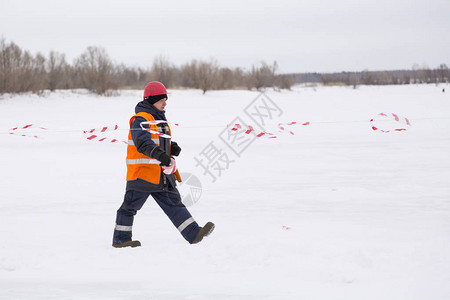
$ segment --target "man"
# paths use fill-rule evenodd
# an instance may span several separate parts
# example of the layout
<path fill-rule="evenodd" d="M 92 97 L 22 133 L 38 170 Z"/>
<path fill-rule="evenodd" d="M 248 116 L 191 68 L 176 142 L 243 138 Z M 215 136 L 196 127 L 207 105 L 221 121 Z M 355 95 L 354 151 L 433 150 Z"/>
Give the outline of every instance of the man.
<path fill-rule="evenodd" d="M 145 86 L 143 101 L 139 102 L 135 109 L 136 115 L 130 119 L 130 130 L 128 136 L 127 161 L 127 180 L 126 191 L 123 203 L 117 212 L 113 241 L 113 247 L 119 248 L 126 247 L 136 247 L 141 246 L 140 242 L 132 239 L 132 230 L 133 220 L 138 210 L 142 208 L 147 199 L 151 195 L 183 236 L 190 243 L 195 245 L 214 230 L 215 225 L 209 221 L 204 227 L 200 227 L 195 221 L 183 203 L 176 187 L 176 181 L 182 182 L 178 170 L 174 173 L 162 170 L 171 168 L 175 162 L 172 156 L 179 156 L 181 149 L 176 142 L 171 141 L 171 131 L 165 116 L 166 102 L 168 98 L 166 89 L 162 83 L 154 81 L 149 83 Z"/>

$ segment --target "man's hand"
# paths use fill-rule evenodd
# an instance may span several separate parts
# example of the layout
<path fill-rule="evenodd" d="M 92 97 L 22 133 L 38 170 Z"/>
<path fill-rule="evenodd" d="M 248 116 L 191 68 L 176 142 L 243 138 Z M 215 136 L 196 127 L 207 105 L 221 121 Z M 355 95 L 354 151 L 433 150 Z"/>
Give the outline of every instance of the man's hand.
<path fill-rule="evenodd" d="M 161 148 L 157 147 L 157 149 L 155 149 L 152 155 L 154 158 L 160 161 L 162 166 L 169 166 L 171 162 L 171 159 L 169 155 L 164 152 Z"/>
<path fill-rule="evenodd" d="M 175 142 L 171 142 L 171 154 L 174 156 L 178 156 L 180 154 L 181 150 L 181 149 L 177 143 Z"/>

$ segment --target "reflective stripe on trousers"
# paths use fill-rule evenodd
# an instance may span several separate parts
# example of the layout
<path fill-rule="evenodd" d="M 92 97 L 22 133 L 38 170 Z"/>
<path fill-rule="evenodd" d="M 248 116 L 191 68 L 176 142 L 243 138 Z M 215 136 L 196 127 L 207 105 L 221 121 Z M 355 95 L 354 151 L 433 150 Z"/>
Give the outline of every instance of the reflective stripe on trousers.
<path fill-rule="evenodd" d="M 118 225 L 116 223 L 115 230 L 122 231 L 127 231 L 131 232 L 132 230 L 132 226 L 128 226 Z"/>
<path fill-rule="evenodd" d="M 193 218 L 194 217 L 190 217 L 190 218 L 184 221 L 178 228 L 178 229 L 180 233 L 185 229 L 191 224 L 195 222 Z"/>

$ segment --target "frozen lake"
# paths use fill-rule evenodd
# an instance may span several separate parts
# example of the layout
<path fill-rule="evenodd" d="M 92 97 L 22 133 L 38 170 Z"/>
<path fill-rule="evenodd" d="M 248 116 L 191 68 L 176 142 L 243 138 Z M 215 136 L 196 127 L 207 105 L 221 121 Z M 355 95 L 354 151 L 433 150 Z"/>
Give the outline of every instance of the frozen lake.
<path fill-rule="evenodd" d="M 135 219 L 134 235 L 144 246 L 133 249 L 114 249 L 111 245 L 115 214 L 122 201 L 125 188 L 125 159 L 128 122 L 143 91 L 123 91 L 120 97 L 100 97 L 81 92 L 57 91 L 44 97 L 27 94 L 0 98 L 0 234 L 0 299 L 356 299 L 450 299 L 450 87 L 440 85 L 365 87 L 355 89 L 344 87 L 294 87 L 292 91 L 267 91 L 264 95 L 248 91 L 223 91 L 171 90 L 166 116 L 172 124 L 172 137 L 183 149 L 176 163 L 181 172 L 196 177 L 201 184 L 201 196 L 192 194 L 196 203 L 188 207 L 200 225 L 212 220 L 217 226 L 213 234 L 197 245 L 188 245 L 153 200 L 149 199 Z M 88 140 L 84 130 L 110 128 L 102 135 L 106 140 Z M 258 137 L 254 134 L 265 131 L 275 134 L 278 138 Z M 179 187 L 184 195 L 189 195 L 189 182 Z M 231 130 L 237 122 L 244 127 L 236 132 Z M 256 129 L 248 135 L 244 133 L 249 125 Z M 286 129 L 280 132 L 279 123 Z"/>

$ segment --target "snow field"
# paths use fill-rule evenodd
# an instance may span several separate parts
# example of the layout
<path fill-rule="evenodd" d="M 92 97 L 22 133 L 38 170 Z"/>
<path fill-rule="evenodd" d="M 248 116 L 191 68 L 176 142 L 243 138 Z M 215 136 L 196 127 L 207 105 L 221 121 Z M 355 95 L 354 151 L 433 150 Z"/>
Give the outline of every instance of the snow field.
<path fill-rule="evenodd" d="M 183 148 L 177 164 L 181 172 L 191 172 L 201 180 L 203 189 L 200 201 L 188 209 L 200 224 L 210 221 L 217 223 L 215 232 L 198 245 L 188 245 L 150 197 L 135 219 L 133 234 L 144 246 L 136 249 L 113 249 L 111 243 L 115 212 L 122 202 L 125 185 L 125 144 L 86 141 L 83 130 L 118 124 L 120 129 L 107 134 L 126 141 L 128 121 L 142 91 L 124 91 L 120 97 L 105 98 L 77 92 L 57 91 L 46 96 L 22 95 L 0 99 L 0 189 L 2 193 L 0 204 L 0 299 L 448 299 L 450 276 L 450 132 L 450 96 L 434 85 L 416 86 L 360 87 L 356 89 L 339 87 L 295 88 L 291 91 L 265 93 L 284 111 L 270 127 L 275 130 L 278 122 L 312 122 L 307 126 L 296 125 L 291 128 L 296 135 L 282 134 L 276 139 L 261 138 L 249 146 L 240 157 L 229 155 L 234 161 L 213 184 L 193 160 L 211 141 L 220 146 L 219 133 L 259 94 L 247 91 L 215 91 L 202 95 L 201 91 L 173 90 L 169 96 L 167 117 L 181 126 L 173 128 L 173 138 Z M 381 112 L 398 114 L 411 120 L 412 126 L 405 132 L 380 133 L 372 130 L 369 120 Z M 32 123 L 48 128 L 47 132 L 32 129 L 39 139 L 8 134 L 8 129 Z"/>

